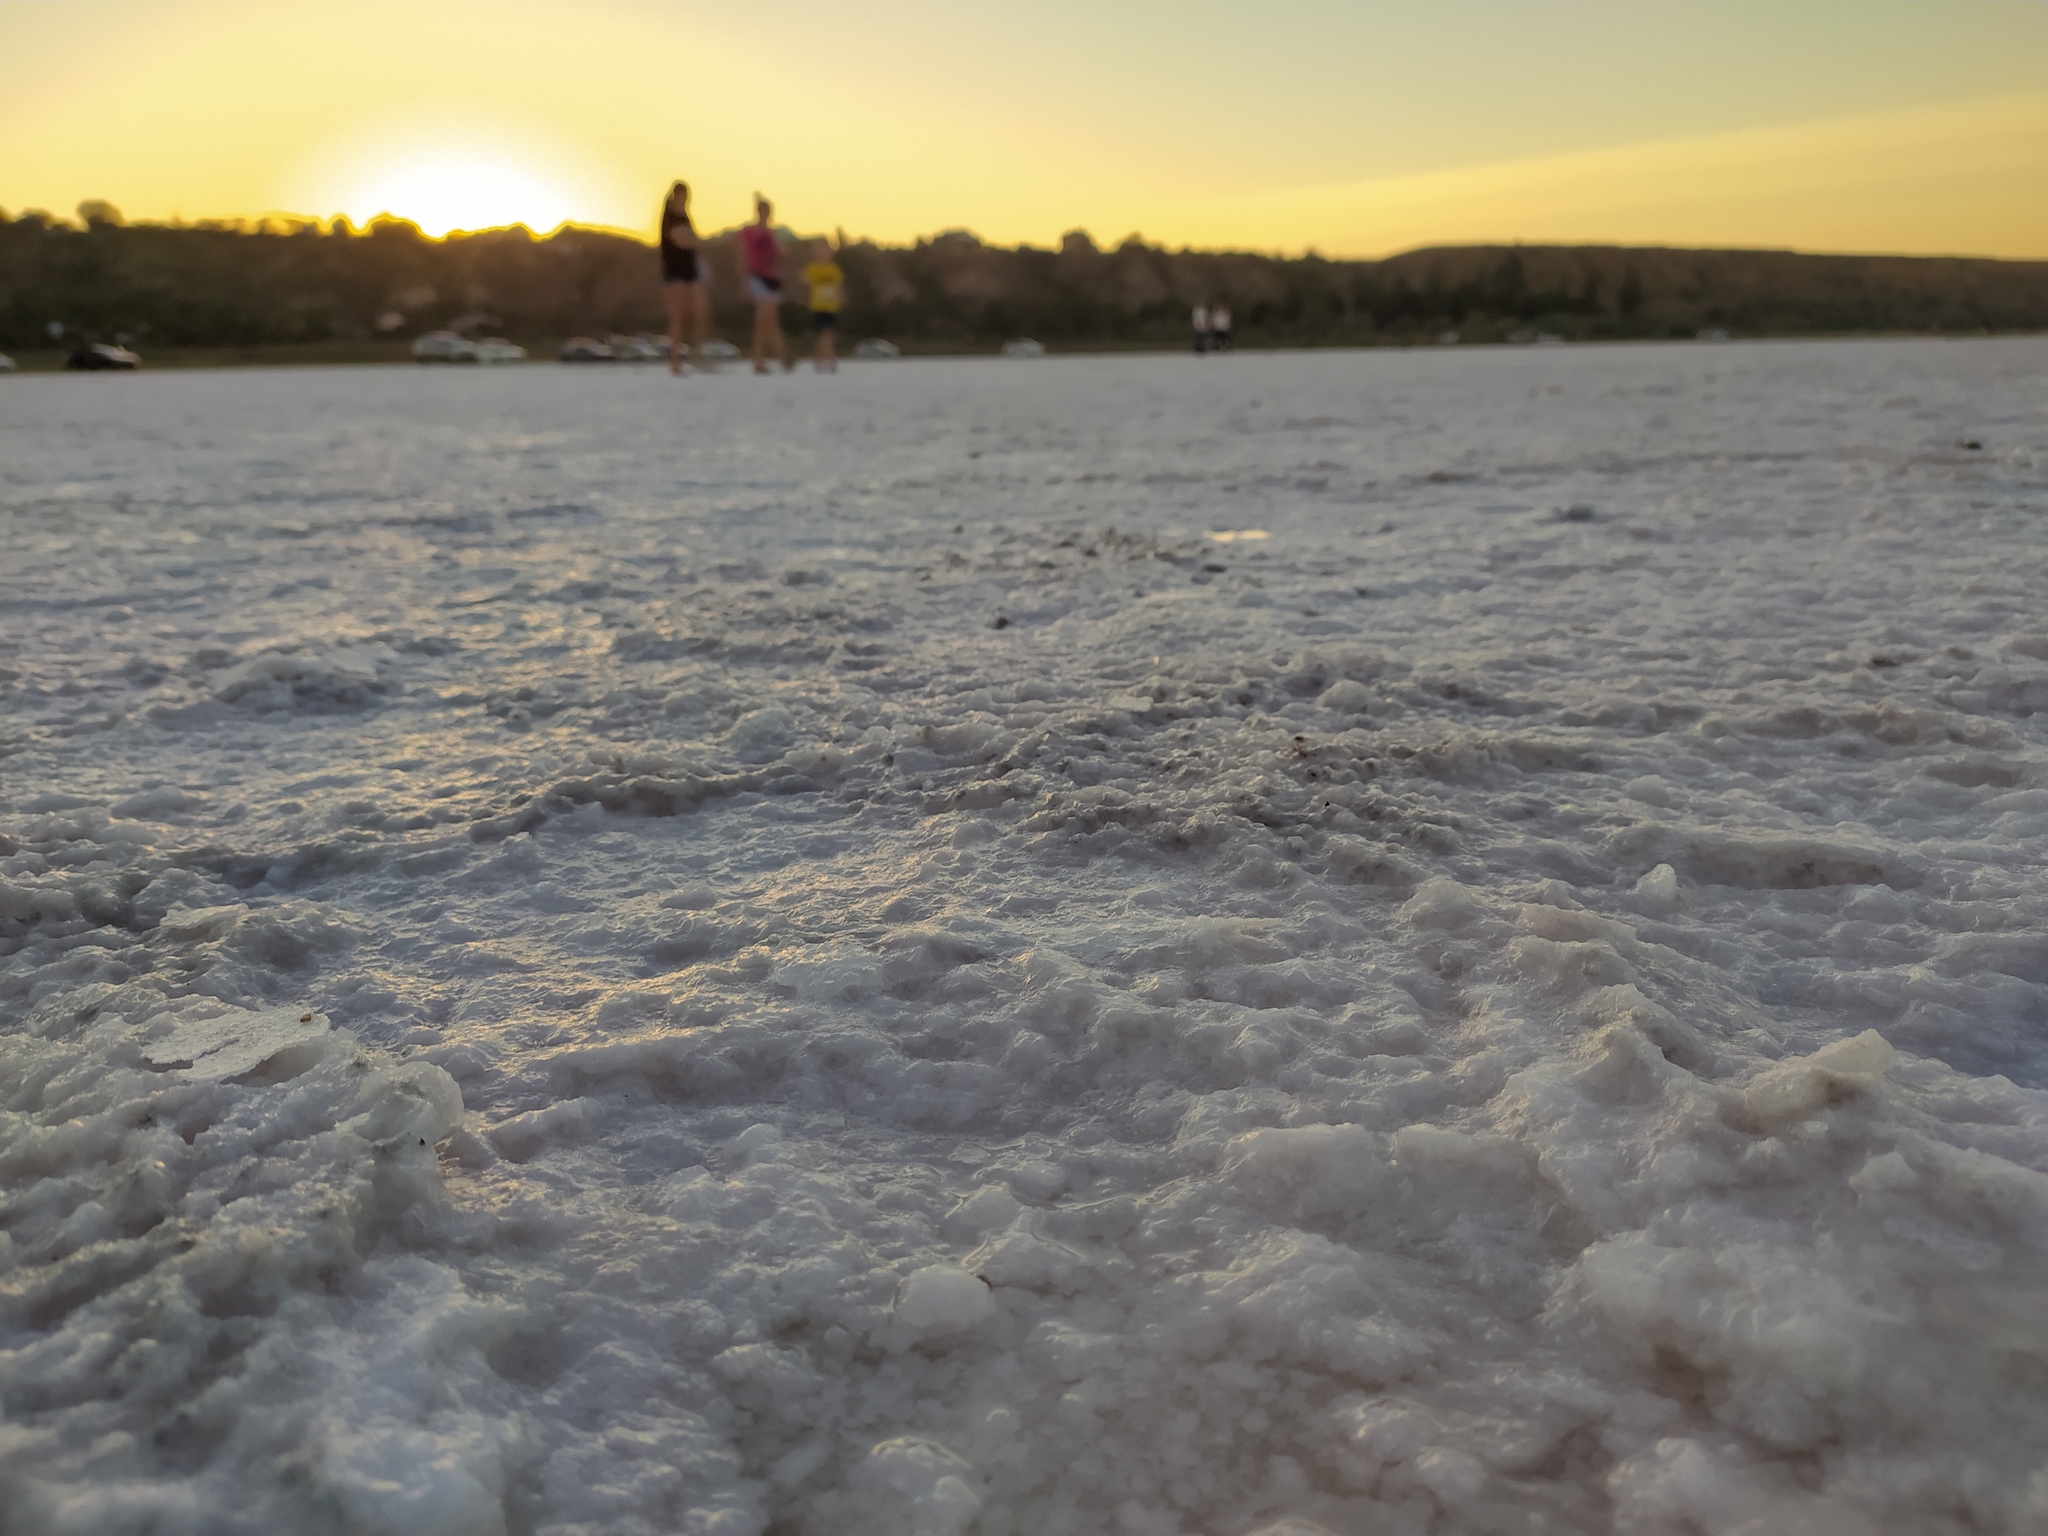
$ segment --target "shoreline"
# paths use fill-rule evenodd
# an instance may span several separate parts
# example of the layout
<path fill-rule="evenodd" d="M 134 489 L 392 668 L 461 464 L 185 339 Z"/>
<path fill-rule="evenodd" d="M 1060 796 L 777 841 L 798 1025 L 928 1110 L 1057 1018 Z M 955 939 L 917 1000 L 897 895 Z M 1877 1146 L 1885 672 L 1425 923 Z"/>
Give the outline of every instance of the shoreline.
<path fill-rule="evenodd" d="M 417 363 L 409 341 L 385 343 L 319 343 L 254 346 L 178 347 L 142 353 L 141 373 L 251 368 L 351 367 L 409 365 L 457 370 L 474 365 Z M 2048 337 L 2048 330 L 1944 331 L 1875 330 L 1770 333 L 1709 339 L 1683 336 L 1571 338 L 1549 345 L 1578 348 L 1834 341 L 1955 341 Z M 1489 339 L 1447 344 L 1419 338 L 1232 344 L 1231 353 L 1371 351 L 1395 350 L 1470 351 L 1550 350 L 1542 344 Z M 1140 342 L 1044 342 L 1049 356 L 1185 355 L 1190 346 Z M 1001 357 L 1000 343 L 948 345 L 900 342 L 902 359 Z M 11 353 L 18 374 L 62 374 L 68 350 L 38 349 Z M 524 364 L 488 364 L 485 369 L 540 365 L 563 366 L 555 355 L 564 339 L 552 338 L 521 343 L 530 353 Z M 658 362 L 614 364 L 590 363 L 567 365 L 595 371 L 662 368 Z M 888 361 L 842 357 L 845 362 Z M 728 360 L 727 366 L 740 367 L 744 358 Z"/>

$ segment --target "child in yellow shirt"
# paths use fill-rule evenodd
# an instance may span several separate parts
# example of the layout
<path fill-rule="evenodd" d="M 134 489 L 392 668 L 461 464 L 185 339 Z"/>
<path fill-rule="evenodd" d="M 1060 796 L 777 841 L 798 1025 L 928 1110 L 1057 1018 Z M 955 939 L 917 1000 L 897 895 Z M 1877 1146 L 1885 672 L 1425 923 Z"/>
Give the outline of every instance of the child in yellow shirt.
<path fill-rule="evenodd" d="M 844 275 L 827 243 L 820 240 L 813 248 L 812 260 L 802 273 L 809 289 L 811 317 L 816 336 L 813 358 L 814 368 L 820 372 L 836 372 L 836 332 L 844 288 Z"/>

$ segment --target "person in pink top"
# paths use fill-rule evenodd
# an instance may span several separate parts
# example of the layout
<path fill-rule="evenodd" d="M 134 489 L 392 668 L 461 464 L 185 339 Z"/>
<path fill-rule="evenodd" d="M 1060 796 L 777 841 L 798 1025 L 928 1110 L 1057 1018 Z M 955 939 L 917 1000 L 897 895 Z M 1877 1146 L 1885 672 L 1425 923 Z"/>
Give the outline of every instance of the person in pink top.
<path fill-rule="evenodd" d="M 755 306 L 752 356 L 755 373 L 768 373 L 765 355 L 770 349 L 787 370 L 789 364 L 779 318 L 782 286 L 778 243 L 770 222 L 772 207 L 768 200 L 756 193 L 756 221 L 742 228 L 740 238 L 749 294 Z"/>

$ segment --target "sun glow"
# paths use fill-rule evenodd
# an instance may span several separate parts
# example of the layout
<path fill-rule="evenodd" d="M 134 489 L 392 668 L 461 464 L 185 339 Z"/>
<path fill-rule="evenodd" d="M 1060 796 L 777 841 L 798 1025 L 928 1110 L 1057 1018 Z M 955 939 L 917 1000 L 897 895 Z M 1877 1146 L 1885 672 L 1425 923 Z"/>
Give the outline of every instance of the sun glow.
<path fill-rule="evenodd" d="M 449 107 L 435 112 L 404 113 L 348 125 L 304 154 L 282 188 L 281 206 L 327 215 L 342 213 L 359 227 L 383 214 L 411 221 L 430 237 L 521 224 L 542 235 L 565 223 L 631 226 L 639 222 L 642 202 L 621 185 L 616 168 L 568 134 L 550 133 L 515 115 Z"/>
<path fill-rule="evenodd" d="M 456 230 L 474 230 L 520 224 L 544 233 L 575 216 L 578 200 L 543 176 L 498 160 L 462 153 L 448 153 L 420 159 L 369 175 L 347 199 L 342 210 L 358 225 L 384 213 L 412 221 L 428 236 L 439 237 Z"/>

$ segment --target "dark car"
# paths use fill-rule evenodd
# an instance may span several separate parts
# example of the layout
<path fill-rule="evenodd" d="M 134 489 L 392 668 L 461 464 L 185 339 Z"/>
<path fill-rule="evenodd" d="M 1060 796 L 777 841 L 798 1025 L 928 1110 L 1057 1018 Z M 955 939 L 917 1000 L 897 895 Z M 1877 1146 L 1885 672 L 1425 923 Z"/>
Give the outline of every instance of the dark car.
<path fill-rule="evenodd" d="M 64 365 L 66 369 L 80 371 L 134 370 L 140 366 L 141 360 L 138 355 L 120 346 L 104 343 L 78 345 L 68 356 Z"/>

